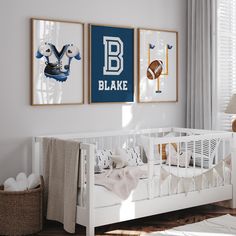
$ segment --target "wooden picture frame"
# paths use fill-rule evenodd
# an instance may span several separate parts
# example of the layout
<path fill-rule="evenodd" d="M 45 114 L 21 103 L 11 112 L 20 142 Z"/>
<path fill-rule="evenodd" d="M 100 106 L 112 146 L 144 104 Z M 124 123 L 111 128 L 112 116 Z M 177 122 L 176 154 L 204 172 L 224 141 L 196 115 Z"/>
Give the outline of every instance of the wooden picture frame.
<path fill-rule="evenodd" d="M 89 24 L 89 103 L 125 103 L 134 102 L 134 28 L 115 26 L 105 25 Z"/>
<path fill-rule="evenodd" d="M 32 60 L 31 73 L 31 105 L 54 105 L 77 104 L 84 104 L 84 24 L 79 22 L 56 20 L 41 19 L 31 18 L 31 25 Z"/>
<path fill-rule="evenodd" d="M 144 103 L 155 102 L 178 102 L 178 32 L 176 31 L 165 30 L 145 29 L 140 28 L 138 31 L 138 102 Z"/>

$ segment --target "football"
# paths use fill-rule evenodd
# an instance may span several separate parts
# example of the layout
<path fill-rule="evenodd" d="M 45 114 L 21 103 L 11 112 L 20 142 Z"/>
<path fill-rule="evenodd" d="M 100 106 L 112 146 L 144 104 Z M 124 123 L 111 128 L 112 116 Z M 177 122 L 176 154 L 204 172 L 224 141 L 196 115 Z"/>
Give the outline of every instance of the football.
<path fill-rule="evenodd" d="M 157 79 L 160 76 L 162 72 L 163 66 L 163 62 L 160 60 L 155 60 L 151 62 L 147 69 L 147 78 L 151 80 Z"/>

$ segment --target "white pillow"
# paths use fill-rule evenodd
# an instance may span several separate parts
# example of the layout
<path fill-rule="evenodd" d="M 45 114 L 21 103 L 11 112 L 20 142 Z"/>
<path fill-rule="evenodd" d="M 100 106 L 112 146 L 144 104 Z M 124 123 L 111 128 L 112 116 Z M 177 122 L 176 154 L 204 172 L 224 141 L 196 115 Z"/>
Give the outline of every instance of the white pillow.
<path fill-rule="evenodd" d="M 148 136 L 144 136 L 142 137 L 141 138 L 141 143 L 144 149 L 144 151 L 148 160 L 150 160 L 150 153 L 149 142 L 149 138 Z M 161 160 L 159 149 L 159 145 L 155 145 L 154 152 L 154 157 L 153 162 L 154 160 L 154 165 L 160 164 Z M 174 132 L 170 132 L 163 136 L 164 137 L 175 137 L 176 135 L 176 133 Z M 163 163 L 166 161 L 162 159 L 162 163 Z"/>
<path fill-rule="evenodd" d="M 166 147 L 166 151 L 167 157 L 166 164 L 169 165 L 177 166 L 179 164 L 180 167 L 189 167 L 190 161 L 191 155 L 192 157 L 192 152 L 190 151 L 184 152 L 180 152 L 178 156 L 178 154 L 172 144 L 167 144 Z"/>
<path fill-rule="evenodd" d="M 99 170 L 97 169 L 101 168 L 99 169 L 104 169 L 111 168 L 112 166 L 112 156 L 113 154 L 111 150 L 108 150 L 104 149 L 102 150 L 97 150 L 95 154 L 95 169 Z"/>
<path fill-rule="evenodd" d="M 141 137 L 141 143 L 143 147 L 145 154 L 148 160 L 150 160 L 150 153 L 149 142 L 149 138 L 147 137 Z M 155 148 L 154 153 L 154 160 L 153 158 L 154 164 L 160 164 L 160 154 L 158 148 Z M 154 146 L 157 147 L 157 146 L 158 145 Z"/>
<path fill-rule="evenodd" d="M 128 166 L 139 166 L 144 164 L 141 158 L 141 154 L 140 147 L 138 146 L 131 148 L 122 148 L 118 149 L 118 153 L 122 159 L 123 159 L 125 164 L 127 163 Z"/>
<path fill-rule="evenodd" d="M 128 166 L 128 165 L 127 161 L 123 159 L 120 155 L 112 155 L 112 159 L 113 161 L 114 167 L 118 169 Z"/>

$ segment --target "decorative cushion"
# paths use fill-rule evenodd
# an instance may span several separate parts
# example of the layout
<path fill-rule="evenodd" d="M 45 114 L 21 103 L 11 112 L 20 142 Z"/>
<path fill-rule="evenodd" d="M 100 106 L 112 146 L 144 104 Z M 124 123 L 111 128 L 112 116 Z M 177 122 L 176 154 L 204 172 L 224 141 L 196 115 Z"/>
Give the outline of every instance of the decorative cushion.
<path fill-rule="evenodd" d="M 150 160 L 150 154 L 149 141 L 148 137 L 141 137 L 141 143 L 143 147 L 147 160 Z M 160 155 L 158 149 L 158 147 L 155 151 L 154 149 L 154 164 L 160 164 Z"/>
<path fill-rule="evenodd" d="M 180 167 L 188 167 L 190 163 L 190 160 L 192 153 L 191 151 L 184 152 L 180 152 L 178 156 L 178 152 L 177 154 L 175 147 L 171 144 L 172 145 L 167 144 L 165 148 L 166 148 L 166 152 L 167 156 L 166 164 L 169 165 L 177 166 L 179 164 Z"/>
<path fill-rule="evenodd" d="M 112 156 L 113 154 L 111 150 L 108 150 L 105 149 L 101 150 L 97 150 L 95 154 L 95 172 L 99 172 L 103 169 L 111 168 L 112 166 Z"/>
<path fill-rule="evenodd" d="M 145 136 L 144 136 L 142 137 L 141 138 L 141 143 L 144 149 L 145 154 L 148 160 L 150 160 L 150 154 L 149 141 L 149 137 Z M 161 161 L 160 150 L 161 145 L 157 145 L 155 149 L 154 150 L 154 164 L 160 164 Z M 162 163 L 165 162 L 166 158 L 166 144 L 162 144 Z M 170 132 L 163 136 L 164 137 L 175 137 L 176 135 L 176 133 L 172 132 Z M 174 145 L 176 150 L 177 150 L 177 146 L 176 144 L 172 144 Z"/>
<path fill-rule="evenodd" d="M 128 165 L 127 161 L 123 159 L 120 155 L 112 155 L 113 164 L 114 168 L 120 169 L 121 168 L 128 166 Z"/>
<path fill-rule="evenodd" d="M 166 160 L 167 158 L 167 154 L 166 149 L 168 151 L 166 147 L 167 147 L 168 144 L 162 144 L 162 160 Z M 177 144 L 175 143 L 171 143 L 171 147 L 173 147 L 177 153 Z M 160 145 L 156 145 L 158 146 L 158 151 L 160 156 L 160 150 L 161 152 L 160 148 L 161 150 L 161 145 L 159 144 Z"/>
<path fill-rule="evenodd" d="M 118 152 L 120 156 L 124 161 L 125 165 L 127 163 L 128 166 L 139 166 L 144 164 L 141 158 L 141 154 L 140 147 L 138 146 L 130 148 L 123 149 L 125 148 L 123 148 L 118 150 Z"/>

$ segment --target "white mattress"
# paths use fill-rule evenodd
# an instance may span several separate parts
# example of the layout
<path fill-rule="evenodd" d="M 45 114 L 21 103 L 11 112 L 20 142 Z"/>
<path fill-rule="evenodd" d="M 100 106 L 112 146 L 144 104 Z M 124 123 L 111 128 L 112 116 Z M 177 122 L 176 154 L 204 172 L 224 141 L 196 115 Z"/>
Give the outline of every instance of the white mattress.
<path fill-rule="evenodd" d="M 139 180 L 138 186 L 132 191 L 128 199 L 124 201 L 116 195 L 104 187 L 96 185 L 94 187 L 94 194 L 96 197 L 94 198 L 95 202 L 95 207 L 97 208 L 106 206 L 110 206 L 123 203 L 121 202 L 134 201 L 143 200 L 148 198 L 148 179 L 144 178 Z M 179 168 L 172 166 L 162 165 L 167 171 L 171 173 L 180 177 L 192 177 L 204 173 L 207 169 L 196 168 L 190 167 L 186 169 L 184 168 Z M 154 181 L 154 195 L 155 197 L 168 195 L 169 191 L 169 181 L 167 180 L 160 185 L 159 180 L 160 169 L 160 165 L 155 165 L 154 176 L 155 174 Z M 230 185 L 230 170 L 225 167 L 225 183 Z M 178 193 L 184 192 L 183 185 L 182 181 L 180 181 L 178 187 Z M 218 178 L 216 173 L 214 173 L 214 182 L 222 185 L 222 181 Z M 203 187 L 208 189 L 208 184 L 207 180 L 203 178 Z M 78 201 L 84 203 L 84 196 L 81 200 L 82 195 L 78 195 Z M 147 165 L 140 166 L 143 170 L 147 170 Z M 194 190 L 193 182 L 190 187 L 190 191 Z"/>

